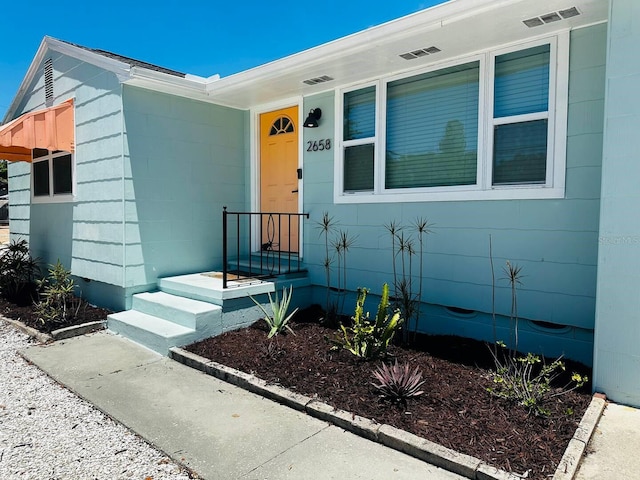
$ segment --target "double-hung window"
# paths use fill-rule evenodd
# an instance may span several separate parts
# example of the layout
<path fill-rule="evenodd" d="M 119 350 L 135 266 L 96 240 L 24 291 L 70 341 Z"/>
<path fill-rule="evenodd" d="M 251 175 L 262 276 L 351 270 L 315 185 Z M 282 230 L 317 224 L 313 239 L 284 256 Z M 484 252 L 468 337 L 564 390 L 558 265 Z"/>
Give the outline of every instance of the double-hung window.
<path fill-rule="evenodd" d="M 356 90 L 344 93 L 343 143 L 344 189 L 348 192 L 372 192 L 374 188 L 375 166 L 374 168 L 376 135 L 376 108 L 377 98 L 375 86 L 368 86 Z"/>
<path fill-rule="evenodd" d="M 35 203 L 44 202 L 67 201 L 73 199 L 73 159 L 71 153 L 62 151 L 51 151 L 35 148 L 32 153 L 33 157 L 32 164 L 32 198 Z"/>
<path fill-rule="evenodd" d="M 539 46 L 500 55 L 494 56 L 493 146 L 492 185 L 546 184 L 549 116 L 550 44 L 544 44 Z"/>
<path fill-rule="evenodd" d="M 564 195 L 566 109 L 568 33 L 557 37 L 480 54 L 452 63 L 409 74 L 381 79 L 375 82 L 339 91 L 337 98 L 339 148 L 336 149 L 335 198 L 337 203 L 528 198 L 558 198 Z M 562 53 L 564 62 L 557 61 Z"/>

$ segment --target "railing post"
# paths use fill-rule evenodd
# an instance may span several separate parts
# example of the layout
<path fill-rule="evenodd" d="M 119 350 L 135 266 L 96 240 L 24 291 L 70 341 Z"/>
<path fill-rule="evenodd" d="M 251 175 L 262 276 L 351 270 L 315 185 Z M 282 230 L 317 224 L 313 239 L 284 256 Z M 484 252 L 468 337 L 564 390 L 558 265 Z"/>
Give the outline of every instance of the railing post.
<path fill-rule="evenodd" d="M 227 289 L 228 260 L 227 255 L 227 207 L 223 205 L 223 289 Z"/>

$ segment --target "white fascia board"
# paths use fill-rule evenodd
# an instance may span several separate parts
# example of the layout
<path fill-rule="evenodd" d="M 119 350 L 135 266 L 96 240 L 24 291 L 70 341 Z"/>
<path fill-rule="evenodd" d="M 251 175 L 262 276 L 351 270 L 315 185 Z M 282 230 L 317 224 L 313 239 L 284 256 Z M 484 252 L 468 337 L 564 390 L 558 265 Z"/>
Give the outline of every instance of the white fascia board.
<path fill-rule="evenodd" d="M 160 85 L 169 85 L 174 87 L 183 88 L 200 92 L 205 93 L 205 87 L 208 81 L 207 79 L 191 75 L 184 77 L 174 75 L 154 70 L 144 68 L 144 67 L 133 66 L 130 70 L 130 77 L 124 83 L 131 81 L 138 81 L 139 84 Z"/>
<path fill-rule="evenodd" d="M 45 37 L 49 49 L 85 62 L 116 74 L 121 81 L 129 77 L 131 66 L 127 63 L 87 50 L 87 49 L 75 46 L 50 37 Z"/>
<path fill-rule="evenodd" d="M 490 10 L 518 2 L 522 0 L 452 0 L 429 8 L 341 38 L 240 73 L 225 77 L 214 83 L 210 83 L 207 88 L 210 92 L 220 93 L 227 89 L 236 89 L 243 86 L 278 76 L 285 70 L 326 62 L 332 59 L 369 48 L 374 44 L 382 44 L 387 42 L 391 39 L 396 39 L 411 35 L 416 31 L 425 32 L 436 30 L 449 23 Z"/>

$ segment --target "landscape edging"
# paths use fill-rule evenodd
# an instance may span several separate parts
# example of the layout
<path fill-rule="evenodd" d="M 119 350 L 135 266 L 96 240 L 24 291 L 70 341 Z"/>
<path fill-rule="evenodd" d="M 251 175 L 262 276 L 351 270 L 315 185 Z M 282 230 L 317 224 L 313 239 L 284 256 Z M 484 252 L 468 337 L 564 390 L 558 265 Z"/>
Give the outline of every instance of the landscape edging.
<path fill-rule="evenodd" d="M 95 332 L 96 331 L 105 329 L 107 321 L 104 320 L 89 322 L 82 324 L 62 328 L 51 331 L 51 336 L 55 341 L 66 339 L 77 336 Z"/>
<path fill-rule="evenodd" d="M 95 332 L 106 328 L 106 320 L 96 321 L 62 328 L 51 331 L 50 334 L 44 333 L 19 321 L 0 315 L 1 319 L 17 328 L 27 335 L 44 344 L 54 341 L 66 339 L 81 335 Z"/>
<path fill-rule="evenodd" d="M 0 318 L 10 324 L 24 333 L 29 336 L 36 339 L 39 342 L 45 344 L 54 340 L 51 335 L 41 332 L 32 327 L 27 326 L 27 325 L 20 321 L 16 320 L 0 315 Z"/>
<path fill-rule="evenodd" d="M 520 476 L 510 473 L 487 464 L 480 459 L 458 452 L 405 431 L 385 424 L 380 424 L 371 420 L 331 406 L 318 400 L 288 390 L 280 386 L 270 385 L 265 381 L 255 376 L 218 363 L 179 347 L 172 347 L 169 351 L 169 357 L 178 362 L 212 376 L 283 404 L 321 420 L 329 422 L 353 433 L 452 472 L 473 480 L 522 480 Z"/>
<path fill-rule="evenodd" d="M 593 395 L 589 406 L 585 412 L 554 474 L 552 480 L 573 480 L 578 470 L 579 465 L 582 458 L 599 420 L 606 406 L 606 395 L 597 393 Z"/>

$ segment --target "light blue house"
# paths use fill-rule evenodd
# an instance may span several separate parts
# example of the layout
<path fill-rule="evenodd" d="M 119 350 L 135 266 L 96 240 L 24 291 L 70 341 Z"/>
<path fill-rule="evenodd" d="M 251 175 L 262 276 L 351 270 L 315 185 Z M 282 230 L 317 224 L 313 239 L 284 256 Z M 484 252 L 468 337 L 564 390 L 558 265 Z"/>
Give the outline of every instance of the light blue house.
<path fill-rule="evenodd" d="M 383 283 L 393 281 L 391 238 L 384 225 L 394 221 L 407 226 L 422 217 L 434 224 L 425 247 L 420 331 L 493 340 L 490 237 L 495 268 L 498 338 L 508 338 L 510 295 L 501 270 L 506 259 L 523 267 L 524 279 L 518 295 L 520 348 L 553 356 L 561 354 L 594 366 L 595 387 L 617 401 L 640 405 L 640 301 L 640 222 L 636 213 L 640 116 L 640 10 L 633 0 L 505 0 L 455 0 L 227 78 L 191 76 L 109 53 L 45 37 L 5 119 L 0 135 L 0 157 L 21 160 L 14 150 L 28 147 L 32 158 L 10 164 L 11 238 L 27 238 L 34 254 L 51 263 L 59 258 L 79 280 L 83 295 L 95 303 L 125 312 L 110 319 L 110 328 L 132 336 L 135 329 L 169 329 L 158 317 L 179 318 L 175 344 L 247 323 L 253 317 L 245 294 L 273 291 L 273 283 L 234 278 L 222 289 L 218 273 L 235 262 L 246 272 L 250 250 L 272 268 L 307 272 L 276 277 L 278 283 L 293 284 L 298 304 L 324 303 L 325 245 L 317 225 L 326 211 L 356 240 L 348 252 L 347 290 L 366 285 L 378 294 Z M 20 144 L 35 116 L 72 100 L 73 137 L 64 148 L 41 139 L 56 137 L 50 125 L 35 132 L 36 144 Z M 228 215 L 226 257 L 223 236 L 223 207 L 229 212 L 284 212 L 285 216 Z"/>

